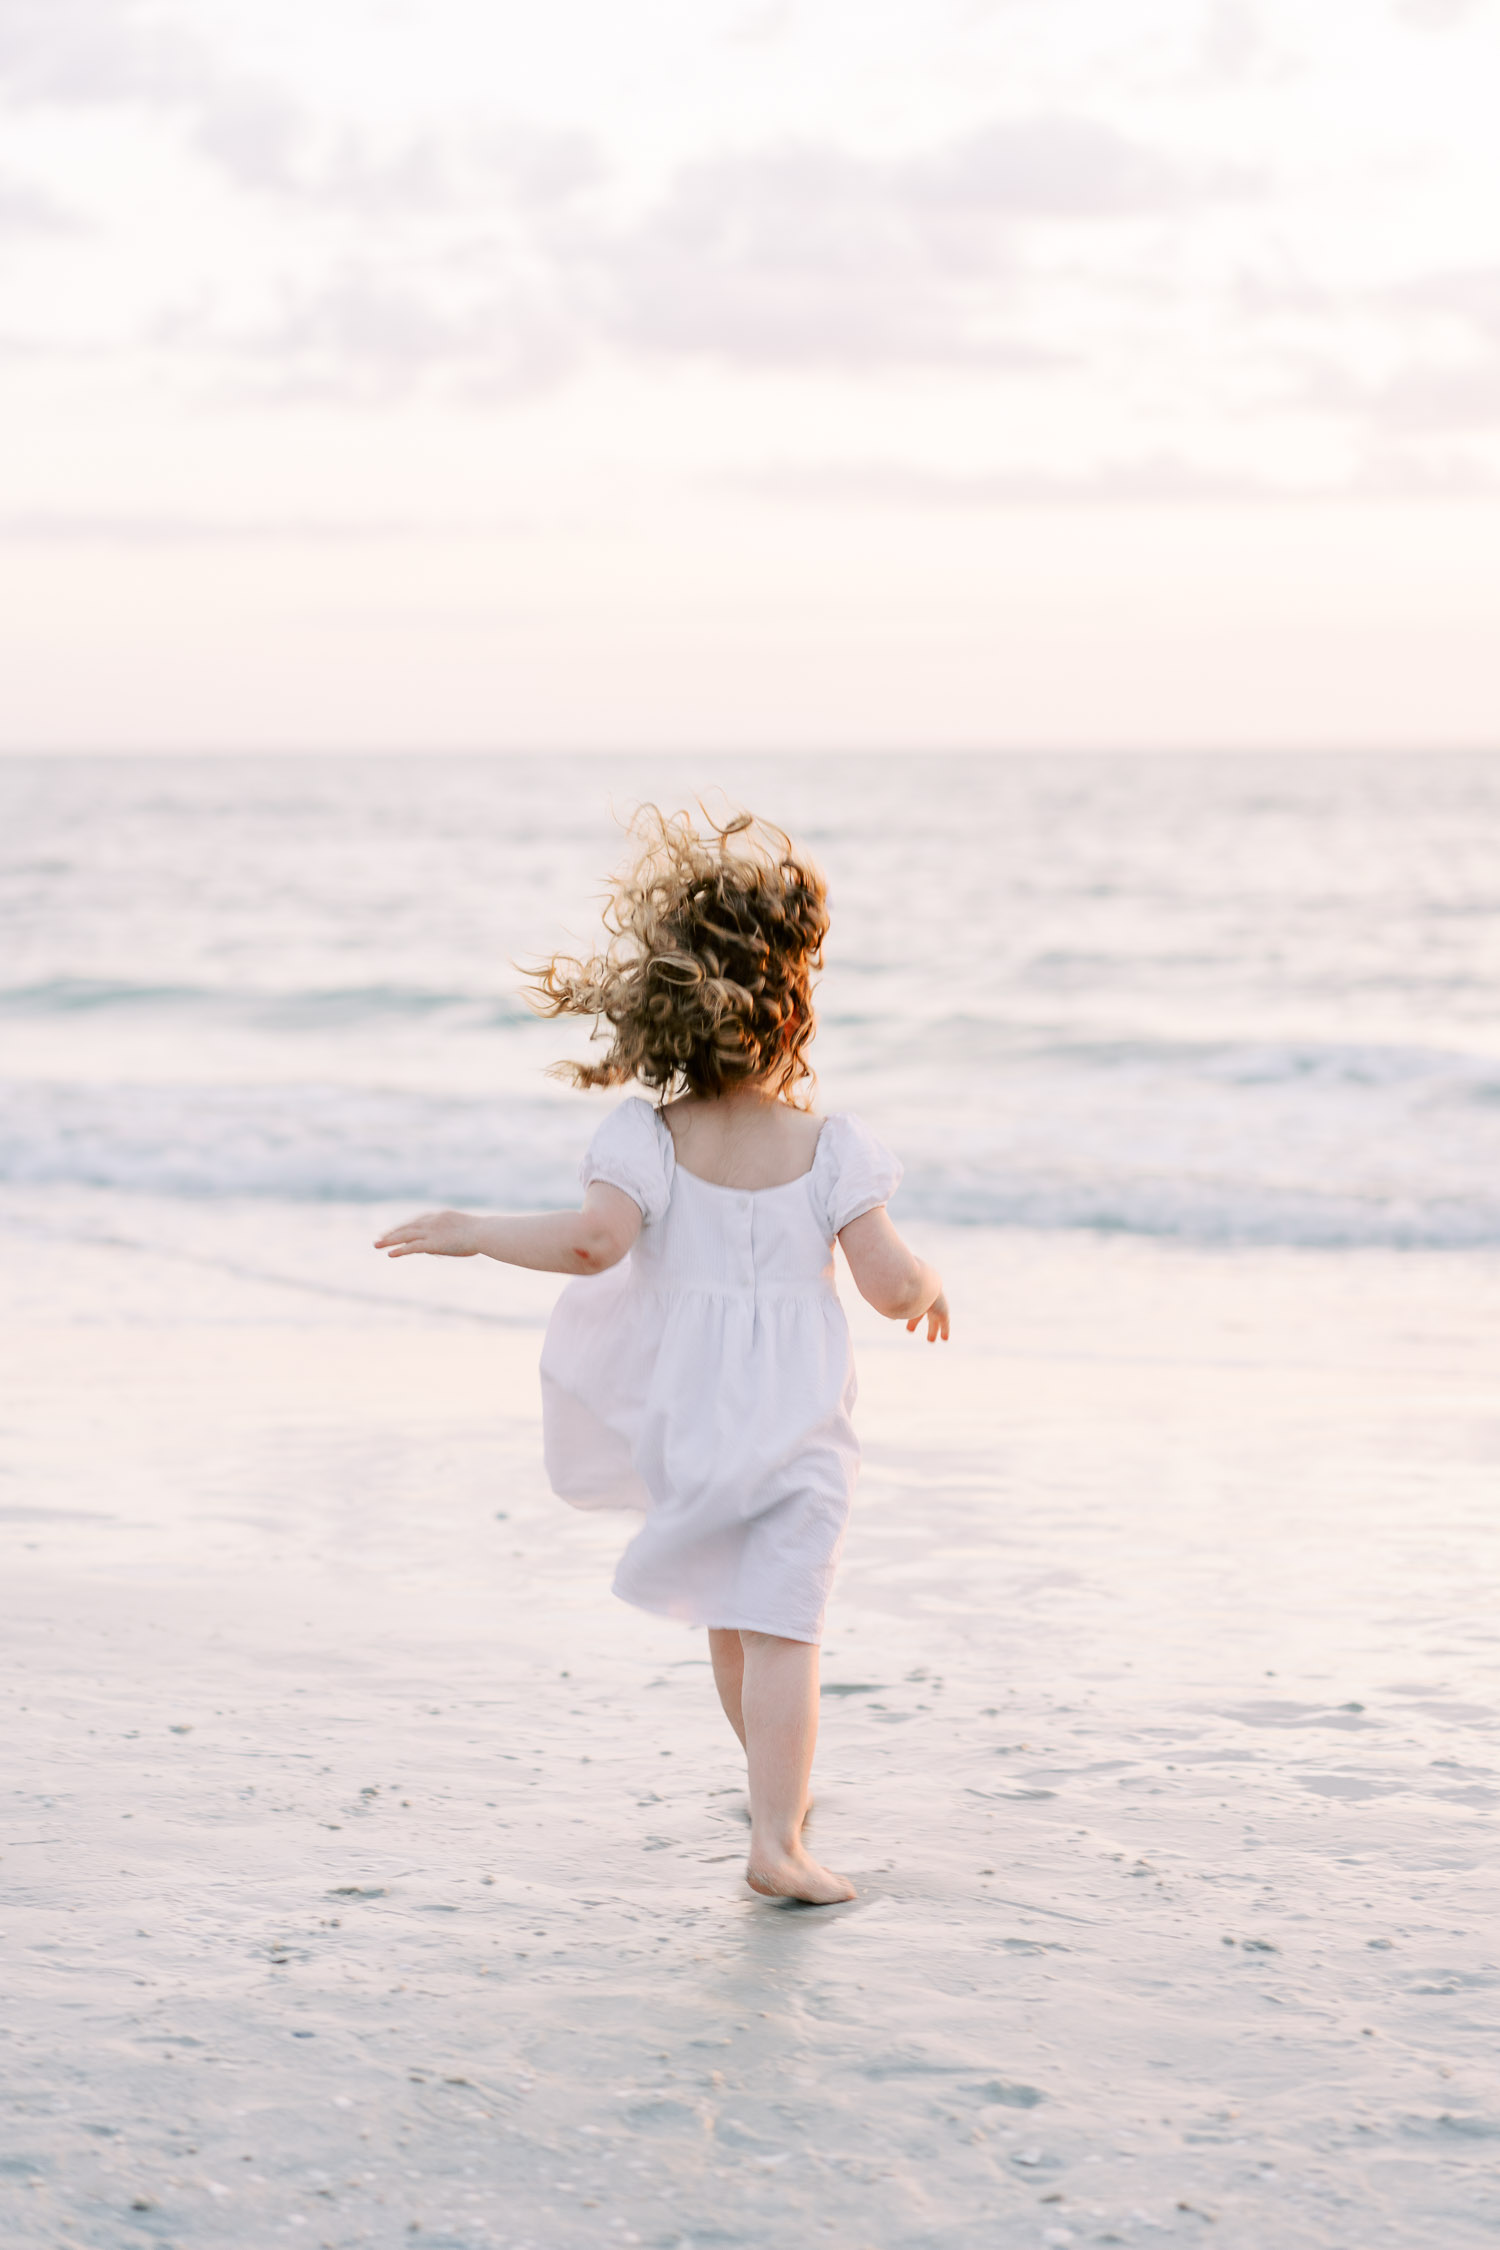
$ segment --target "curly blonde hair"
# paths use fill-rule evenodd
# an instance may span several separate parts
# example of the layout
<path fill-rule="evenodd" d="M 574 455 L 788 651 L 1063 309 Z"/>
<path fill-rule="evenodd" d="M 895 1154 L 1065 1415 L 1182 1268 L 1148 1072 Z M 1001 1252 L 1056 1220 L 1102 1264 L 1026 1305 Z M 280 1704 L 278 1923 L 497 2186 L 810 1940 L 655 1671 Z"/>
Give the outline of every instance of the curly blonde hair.
<path fill-rule="evenodd" d="M 544 1016 L 584 1015 L 609 1025 L 612 1043 L 601 1062 L 554 1065 L 554 1073 L 584 1088 L 639 1081 L 666 1096 L 683 1089 L 710 1098 L 756 1081 L 784 1098 L 814 1076 L 804 1054 L 815 1028 L 811 989 L 829 922 L 824 879 L 783 832 L 741 811 L 720 824 L 705 813 L 705 833 L 687 815 L 645 806 L 630 825 L 642 849 L 632 868 L 614 882 L 604 913 L 608 945 L 588 959 L 557 955 L 533 973 L 532 1003 Z"/>

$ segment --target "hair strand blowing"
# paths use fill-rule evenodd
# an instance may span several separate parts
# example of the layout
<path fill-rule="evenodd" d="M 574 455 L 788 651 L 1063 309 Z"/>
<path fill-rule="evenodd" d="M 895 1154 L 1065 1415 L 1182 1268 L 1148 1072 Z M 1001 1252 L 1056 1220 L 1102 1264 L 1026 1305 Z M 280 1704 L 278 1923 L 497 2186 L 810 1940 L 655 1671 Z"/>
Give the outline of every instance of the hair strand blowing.
<path fill-rule="evenodd" d="M 782 831 L 742 811 L 721 824 L 705 814 L 705 833 L 684 813 L 665 814 L 648 804 L 630 824 L 642 848 L 634 866 L 614 883 L 604 910 L 607 945 L 586 960 L 557 954 L 534 972 L 528 989 L 533 1006 L 545 1017 L 584 1016 L 609 1026 L 610 1045 L 600 1062 L 554 1064 L 552 1073 L 584 1088 L 639 1081 L 665 1097 L 683 1089 L 708 1099 L 755 1082 L 786 1098 L 814 1076 L 804 1054 L 815 1029 L 811 987 L 829 925 L 825 880 Z"/>

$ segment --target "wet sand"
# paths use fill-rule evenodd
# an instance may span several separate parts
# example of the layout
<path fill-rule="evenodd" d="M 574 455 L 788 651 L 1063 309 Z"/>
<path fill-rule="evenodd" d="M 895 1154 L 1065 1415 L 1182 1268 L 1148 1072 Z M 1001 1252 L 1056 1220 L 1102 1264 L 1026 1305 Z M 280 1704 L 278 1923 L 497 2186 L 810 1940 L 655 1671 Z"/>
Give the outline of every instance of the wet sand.
<path fill-rule="evenodd" d="M 740 1886 L 744 1785 L 697 1637 L 623 1609 L 606 1592 L 620 1525 L 560 1508 L 539 1478 L 535 1321 L 546 1286 L 492 1269 L 375 1270 L 365 1214 L 191 1213 L 113 1227 L 77 1195 L 0 1210 L 13 1282 L 0 1443 L 6 1786 L 3 1858 L 5 2240 L 18 2246 L 504 2246 L 829 2244 L 875 2250 L 1183 2241 L 1266 2250 L 1489 2244 L 1500 2227 L 1494 2046 L 1500 1615 L 1500 1270 L 1489 1258 L 1182 1251 L 1092 1240 L 955 1233 L 939 1243 L 962 1326 L 946 1357 L 860 1317 L 866 1474 L 828 1637 L 815 1849 L 860 1884 L 856 1906 L 813 1913 L 755 1901 Z M 321 1275 L 326 1298 L 275 1280 Z"/>

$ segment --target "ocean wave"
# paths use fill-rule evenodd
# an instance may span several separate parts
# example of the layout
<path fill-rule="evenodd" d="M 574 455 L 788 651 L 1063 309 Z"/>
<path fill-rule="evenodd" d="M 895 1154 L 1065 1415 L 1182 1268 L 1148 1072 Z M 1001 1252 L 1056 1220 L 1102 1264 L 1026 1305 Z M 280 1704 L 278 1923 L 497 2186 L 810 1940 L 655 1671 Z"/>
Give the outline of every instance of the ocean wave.
<path fill-rule="evenodd" d="M 340 1024 L 365 1026 L 380 1018 L 462 1017 L 477 1028 L 507 1028 L 536 1021 L 520 996 L 375 984 L 285 990 L 69 976 L 0 988 L 0 1016 L 22 1019 L 97 1017 L 147 1011 L 221 1019 L 232 1027 L 260 1024 L 294 1035 L 300 1030 L 316 1035 Z"/>
<path fill-rule="evenodd" d="M 1406 1088 L 1463 1104 L 1500 1105 L 1500 1055 L 1447 1041 L 1263 1037 L 1149 1032 L 964 1008 L 924 1015 L 898 1008 L 873 1016 L 834 997 L 820 1008 L 819 1057 L 836 1071 L 855 1070 L 887 1084 L 941 1078 L 971 1102 L 1003 1078 L 1096 1084 L 1112 1080 L 1239 1088 Z M 187 1033 L 213 1029 L 272 1040 L 272 1069 L 293 1080 L 305 1071 L 307 1044 L 345 1031 L 373 1037 L 408 1026 L 422 1035 L 493 1036 L 497 1060 L 518 1035 L 567 1042 L 567 1031 L 543 1026 L 520 993 L 375 981 L 299 988 L 60 975 L 0 988 L 0 1018 L 37 1027 L 56 1026 L 86 1065 L 92 1051 L 101 1067 L 84 1075 L 108 1076 L 133 1018 L 159 1018 Z"/>
<path fill-rule="evenodd" d="M 993 1086 L 1024 1073 L 1095 1080 L 1153 1077 L 1226 1088 L 1265 1086 L 1450 1088 L 1458 1098 L 1500 1099 L 1500 1054 L 1450 1040 L 1352 1040 L 1288 1036 L 1164 1034 L 1088 1028 L 955 1014 L 913 1026 L 892 1022 L 859 1031 L 858 1046 L 871 1067 L 944 1074 L 957 1083 L 987 1072 Z M 837 1015 L 821 1016 L 820 1054 L 841 1047 L 844 1026 Z"/>
<path fill-rule="evenodd" d="M 906 1158 L 900 1212 L 945 1223 L 1126 1233 L 1210 1244 L 1478 1248 L 1500 1245 L 1500 1120 L 1494 1107 L 1451 1111 L 1438 1132 L 1429 1102 L 1412 1103 L 1409 1087 L 1341 1082 L 1322 1102 L 1285 1098 L 1285 1090 L 1178 1085 L 1167 1100 L 1157 1085 L 1111 1086 L 1074 1077 L 1007 1085 L 1004 1097 L 918 1110 L 890 1088 L 858 1103 Z M 68 1086 L 0 1083 L 0 1183 L 78 1186 L 188 1198 L 238 1197 L 541 1209 L 575 1198 L 578 1160 L 600 1113 L 599 1105 L 546 1095 L 498 1100 L 309 1084 Z"/>
<path fill-rule="evenodd" d="M 958 1184 L 909 1168 L 902 1195 L 902 1213 L 940 1223 L 1127 1235 L 1215 1247 L 1288 1247 L 1337 1250 L 1365 1248 L 1460 1251 L 1500 1248 L 1500 1195 L 1416 1197 L 1371 1189 L 1341 1192 L 1334 1185 L 1290 1187 L 1263 1180 L 1143 1172 L 1089 1180 L 1016 1172 Z"/>
<path fill-rule="evenodd" d="M 576 1192 L 576 1168 L 589 1128 L 581 1122 L 570 1158 L 558 1155 L 567 1138 L 554 1105 L 438 1098 L 317 1086 L 20 1086 L 0 1087 L 0 1183 L 50 1185 L 73 1184 L 184 1197 L 263 1196 L 292 1201 L 421 1199 L 494 1203 L 505 1197 L 525 1208 L 555 1202 Z"/>

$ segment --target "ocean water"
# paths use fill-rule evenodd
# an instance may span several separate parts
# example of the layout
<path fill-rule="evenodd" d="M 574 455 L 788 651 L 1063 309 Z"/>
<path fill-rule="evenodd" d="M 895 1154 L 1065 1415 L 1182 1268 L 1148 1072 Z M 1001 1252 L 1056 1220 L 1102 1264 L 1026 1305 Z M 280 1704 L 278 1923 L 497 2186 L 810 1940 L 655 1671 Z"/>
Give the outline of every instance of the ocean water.
<path fill-rule="evenodd" d="M 597 1107 L 542 1075 L 585 1035 L 529 1016 L 518 962 L 592 933 L 603 876 L 622 856 L 619 818 L 645 796 L 675 805 L 714 790 L 784 823 L 825 865 L 836 917 L 820 999 L 820 1100 L 863 1110 L 906 1158 L 903 1213 L 950 1224 L 1100 1230 L 1200 1243 L 1458 1249 L 1500 1244 L 1500 758 L 848 758 L 688 761 L 639 758 L 12 759 L 0 763 L 0 1189 L 86 1190 L 94 1213 L 137 1199 L 541 1205 L 567 1198 Z"/>

